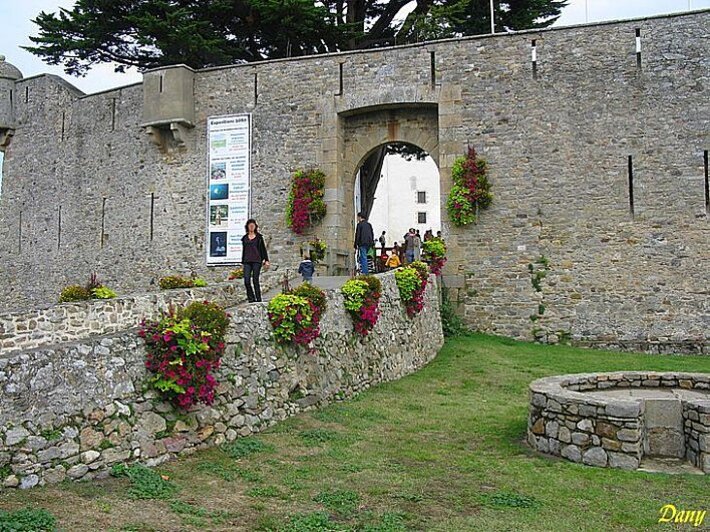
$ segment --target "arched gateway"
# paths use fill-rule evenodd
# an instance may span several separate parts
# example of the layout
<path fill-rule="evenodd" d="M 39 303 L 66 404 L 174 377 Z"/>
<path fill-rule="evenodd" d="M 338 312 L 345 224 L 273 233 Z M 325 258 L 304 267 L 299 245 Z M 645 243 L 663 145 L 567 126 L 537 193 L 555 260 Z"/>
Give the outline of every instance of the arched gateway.
<path fill-rule="evenodd" d="M 420 90 L 402 90 L 379 94 L 372 101 L 346 100 L 329 109 L 336 117 L 334 130 L 324 132 L 321 166 L 328 177 L 325 197 L 329 211 L 317 235 L 327 242 L 331 250 L 331 268 L 334 273 L 349 271 L 353 264 L 353 221 L 355 217 L 353 200 L 356 174 L 363 163 L 375 150 L 392 143 L 404 143 L 416 146 L 427 152 L 438 166 L 441 183 L 441 202 L 445 201 L 451 186 L 451 166 L 455 158 L 463 153 L 461 143 L 455 140 L 455 128 L 460 125 L 460 116 L 455 108 L 461 97 L 460 87 L 450 86 L 444 89 L 437 87 Z M 456 237 L 457 229 L 449 224 L 442 204 L 442 223 L 449 247 L 449 260 L 446 271 L 451 285 L 458 285 L 456 274 L 460 257 Z"/>

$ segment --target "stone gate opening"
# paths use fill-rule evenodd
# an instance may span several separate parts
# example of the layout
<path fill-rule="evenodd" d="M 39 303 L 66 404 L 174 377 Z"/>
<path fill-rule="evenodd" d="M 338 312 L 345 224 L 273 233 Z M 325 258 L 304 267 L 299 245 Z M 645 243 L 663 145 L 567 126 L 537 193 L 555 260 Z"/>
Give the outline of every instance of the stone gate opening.
<path fill-rule="evenodd" d="M 356 172 L 354 192 L 354 212 L 363 212 L 373 226 L 379 255 L 382 247 L 380 237 L 384 238 L 385 248 L 388 252 L 395 243 L 402 244 L 405 233 L 411 228 L 419 232 L 422 240 L 429 231 L 434 237 L 441 229 L 440 175 L 437 165 L 429 154 L 419 146 L 404 142 L 385 143 L 373 149 Z"/>

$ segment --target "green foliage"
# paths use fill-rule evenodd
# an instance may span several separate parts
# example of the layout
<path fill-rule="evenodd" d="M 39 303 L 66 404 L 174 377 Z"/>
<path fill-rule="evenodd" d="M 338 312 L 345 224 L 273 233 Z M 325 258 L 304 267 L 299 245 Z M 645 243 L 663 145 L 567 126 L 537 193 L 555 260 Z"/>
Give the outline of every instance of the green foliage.
<path fill-rule="evenodd" d="M 325 257 L 327 249 L 327 245 L 325 241 L 316 238 L 309 241 L 310 253 L 310 259 L 314 262 L 318 262 L 322 261 Z"/>
<path fill-rule="evenodd" d="M 201 278 L 195 278 L 193 281 L 193 286 L 196 287 L 206 287 L 207 285 L 207 281 Z"/>
<path fill-rule="evenodd" d="M 202 331 L 208 332 L 212 336 L 218 339 L 223 339 L 229 326 L 230 320 L 229 314 L 225 312 L 224 308 L 215 303 L 207 301 L 196 301 L 189 304 L 179 312 L 181 318 L 189 320 L 191 324 L 195 325 Z"/>
<path fill-rule="evenodd" d="M 247 437 L 243 438 L 239 438 L 231 442 L 227 442 L 220 445 L 220 449 L 231 458 L 238 459 L 257 453 L 266 452 L 274 452 L 274 447 L 273 446 L 253 437 Z"/>
<path fill-rule="evenodd" d="M 435 238 L 434 239 L 423 241 L 422 244 L 424 254 L 433 257 L 437 258 L 446 256 L 446 246 L 443 240 Z"/>
<path fill-rule="evenodd" d="M 187 409 L 198 402 L 212 405 L 218 383 L 212 373 L 219 367 L 221 358 L 225 348 L 224 340 L 230 317 L 221 306 L 205 301 L 190 303 L 187 307 L 176 309 L 171 306 L 168 312 L 162 312 L 159 320 L 143 321 L 138 334 L 145 340 L 147 353 L 146 360 L 146 368 L 153 374 L 148 382 L 160 392 L 164 400 L 171 402 L 180 408 Z"/>
<path fill-rule="evenodd" d="M 293 515 L 285 526 L 279 529 L 279 532 L 343 532 L 343 527 L 337 523 L 333 522 L 327 512 L 314 512 L 310 513 Z"/>
<path fill-rule="evenodd" d="M 406 267 L 395 270 L 395 280 L 398 287 L 401 299 L 405 304 L 413 299 L 415 292 L 421 288 L 422 280 L 420 276 L 414 268 L 409 267 Z"/>
<path fill-rule="evenodd" d="M 93 294 L 90 290 L 83 286 L 77 285 L 71 285 L 64 288 L 61 292 L 59 299 L 60 303 L 66 302 L 70 302 L 83 301 L 92 299 Z"/>
<path fill-rule="evenodd" d="M 78 0 L 59 13 L 41 12 L 33 21 L 38 27 L 38 35 L 29 38 L 35 46 L 24 47 L 48 63 L 62 65 L 68 74 L 83 75 L 96 64 L 112 62 L 118 72 L 134 66 L 141 70 L 182 63 L 196 69 L 205 67 L 370 47 L 490 33 L 488 3 L 477 0 L 445 0 L 434 2 L 416 2 L 416 9 L 408 9 L 404 21 L 396 15 L 405 7 L 415 3 L 407 1 L 364 0 L 355 4 L 331 1 L 291 0 L 287 2 L 212 0 L 208 2 L 125 0 L 119 2 L 88 0 Z M 495 3 L 495 17 L 498 32 L 505 28 L 517 30 L 549 26 L 557 19 L 567 0 L 538 0 L 527 2 Z"/>
<path fill-rule="evenodd" d="M 178 275 L 173 275 L 160 278 L 159 283 L 159 287 L 164 290 L 173 289 L 187 288 L 191 288 L 195 286 L 194 279 Z"/>
<path fill-rule="evenodd" d="M 464 226 L 476 221 L 478 210 L 488 208 L 492 202 L 493 197 L 490 191 L 491 186 L 487 176 L 487 165 L 485 161 L 477 157 L 475 149 L 471 147 L 466 155 L 456 159 L 452 167 L 452 177 L 453 185 L 447 200 L 447 211 L 452 222 L 458 226 Z"/>
<path fill-rule="evenodd" d="M 314 498 L 314 502 L 319 502 L 328 509 L 335 512 L 341 516 L 346 517 L 352 515 L 358 507 L 360 500 L 359 495 L 353 491 L 338 489 L 334 489 L 321 492 Z"/>
<path fill-rule="evenodd" d="M 92 289 L 92 294 L 95 299 L 111 299 L 117 297 L 117 293 L 110 288 L 103 286 Z"/>
<path fill-rule="evenodd" d="M 325 182 L 326 176 L 321 170 L 315 169 L 297 170 L 292 177 L 290 191 L 287 199 L 286 214 L 287 225 L 297 234 L 303 234 L 309 227 L 323 219 L 326 213 L 326 205 L 324 201 Z"/>
<path fill-rule="evenodd" d="M 313 319 L 313 311 L 307 298 L 296 295 L 287 293 L 276 295 L 268 304 L 267 310 L 273 329 L 273 333 L 277 342 L 281 344 L 289 344 L 301 332 L 311 326 Z"/>
<path fill-rule="evenodd" d="M 381 293 L 382 289 L 381 283 L 378 277 L 374 275 L 362 275 L 358 278 L 363 281 L 368 285 L 370 292 Z"/>
<path fill-rule="evenodd" d="M 531 283 L 536 292 L 542 292 L 542 282 L 545 278 L 549 269 L 549 260 L 546 256 L 541 256 L 533 263 L 528 263 L 528 270 L 531 275 Z M 538 312 L 541 316 L 544 312 L 544 306 L 542 306 L 542 312 Z"/>
<path fill-rule="evenodd" d="M 310 301 L 319 311 L 321 315 L 327 310 L 327 299 L 323 290 L 307 282 L 305 282 L 289 292 L 296 296 L 302 297 Z"/>
<path fill-rule="evenodd" d="M 52 514 L 43 509 L 26 507 L 22 509 L 14 511 L 8 511 L 0 510 L 0 532 L 47 532 L 56 530 L 56 519 Z"/>
<path fill-rule="evenodd" d="M 367 282 L 361 278 L 347 280 L 341 288 L 341 292 L 344 297 L 344 305 L 346 309 L 351 312 L 356 312 L 360 310 L 365 300 L 365 296 L 369 290 L 369 286 Z"/>
<path fill-rule="evenodd" d="M 138 464 L 129 466 L 122 464 L 112 466 L 111 475 L 119 477 L 127 477 L 130 481 L 130 486 L 127 491 L 128 495 L 134 499 L 167 499 L 179 490 L 176 485 L 163 478 L 159 473 L 152 469 Z"/>
<path fill-rule="evenodd" d="M 440 312 L 443 332 L 446 337 L 454 337 L 466 334 L 470 331 L 468 329 L 464 324 L 459 315 L 455 311 L 453 303 L 451 301 L 448 289 L 444 287 L 441 292 L 441 297 Z"/>

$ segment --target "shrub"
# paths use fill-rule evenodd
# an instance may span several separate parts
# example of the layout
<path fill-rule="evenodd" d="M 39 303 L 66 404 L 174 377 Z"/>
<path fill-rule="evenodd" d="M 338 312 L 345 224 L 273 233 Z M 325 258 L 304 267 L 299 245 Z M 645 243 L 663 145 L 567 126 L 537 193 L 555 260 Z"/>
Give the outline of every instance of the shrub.
<path fill-rule="evenodd" d="M 294 343 L 300 345 L 309 345 L 320 333 L 317 323 L 314 324 L 314 306 L 307 298 L 289 293 L 283 293 L 273 298 L 269 303 L 267 309 L 269 319 L 273 328 L 275 338 L 278 343 L 285 344 Z"/>
<path fill-rule="evenodd" d="M 207 285 L 207 281 L 201 278 L 195 278 L 193 281 L 193 286 L 196 287 L 206 287 Z"/>
<path fill-rule="evenodd" d="M 323 199 L 325 187 L 325 175 L 322 171 L 315 169 L 309 170 L 297 170 L 292 177 L 286 212 L 287 224 L 296 234 L 301 234 L 312 225 L 322 219 L 326 213 L 326 206 Z"/>
<path fill-rule="evenodd" d="M 83 286 L 77 285 L 71 285 L 64 288 L 61 292 L 59 300 L 60 303 L 66 302 L 70 302 L 81 301 L 92 299 L 92 292 L 87 288 Z"/>
<path fill-rule="evenodd" d="M 379 308 L 379 302 L 381 295 L 381 283 L 375 276 L 369 275 L 364 275 L 347 281 L 341 289 L 344 299 L 344 305 L 346 309 L 350 314 L 353 320 L 356 332 L 364 336 L 368 334 L 375 326 L 379 318 L 380 313 Z"/>
<path fill-rule="evenodd" d="M 201 302 L 193 302 L 187 305 L 182 311 L 182 316 L 188 319 L 201 330 L 208 331 L 214 336 L 223 340 L 230 322 L 230 315 L 218 304 L 207 301 Z"/>
<path fill-rule="evenodd" d="M 420 261 L 416 261 L 405 267 L 395 271 L 395 280 L 402 300 L 405 305 L 407 314 L 411 319 L 418 314 L 424 308 L 424 294 L 428 281 L 428 267 Z"/>
<path fill-rule="evenodd" d="M 192 288 L 195 284 L 193 279 L 178 275 L 164 277 L 159 280 L 159 284 L 160 288 L 164 290 L 171 289 L 188 288 Z"/>
<path fill-rule="evenodd" d="M 478 209 L 485 209 L 492 203 L 491 187 L 486 174 L 487 165 L 485 161 L 477 157 L 475 149 L 470 147 L 466 156 L 457 158 L 452 167 L 452 176 L 453 184 L 447 202 L 447 210 L 450 218 L 455 225 L 462 226 L 475 222 Z"/>
<path fill-rule="evenodd" d="M 440 275 L 443 267 L 447 260 L 446 255 L 447 249 L 442 239 L 433 239 L 428 241 L 423 241 L 423 253 L 424 259 L 429 265 L 431 272 L 438 276 Z"/>
<path fill-rule="evenodd" d="M 186 409 L 198 402 L 210 404 L 214 401 L 215 390 L 218 384 L 213 374 L 220 366 L 225 346 L 224 337 L 228 323 L 229 315 L 217 304 L 206 302 L 193 302 L 185 308 L 177 311 L 172 307 L 166 312 L 162 312 L 159 321 L 143 321 L 138 334 L 145 339 L 147 352 L 146 367 L 154 375 L 149 381 L 152 386 L 160 392 L 163 398 L 181 408 Z"/>

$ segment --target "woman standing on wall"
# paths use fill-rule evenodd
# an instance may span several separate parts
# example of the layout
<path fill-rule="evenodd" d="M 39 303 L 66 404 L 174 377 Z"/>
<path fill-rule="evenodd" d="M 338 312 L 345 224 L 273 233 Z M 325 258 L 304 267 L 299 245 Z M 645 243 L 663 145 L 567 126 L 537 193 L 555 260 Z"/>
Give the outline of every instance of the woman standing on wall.
<path fill-rule="evenodd" d="M 258 231 L 258 225 L 254 219 L 250 219 L 246 222 L 245 229 L 246 234 L 242 238 L 243 251 L 242 252 L 242 262 L 244 274 L 244 281 L 249 302 L 261 302 L 261 292 L 259 278 L 262 266 L 267 270 L 270 264 L 263 236 Z"/>

